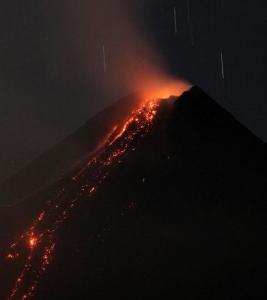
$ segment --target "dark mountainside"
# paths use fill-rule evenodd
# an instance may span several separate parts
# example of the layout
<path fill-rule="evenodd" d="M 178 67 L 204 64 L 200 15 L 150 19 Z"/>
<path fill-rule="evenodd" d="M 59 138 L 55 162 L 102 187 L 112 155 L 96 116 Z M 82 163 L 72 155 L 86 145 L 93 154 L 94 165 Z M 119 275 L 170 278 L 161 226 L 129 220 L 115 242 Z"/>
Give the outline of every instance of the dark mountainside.
<path fill-rule="evenodd" d="M 267 280 L 266 270 L 267 260 L 266 192 L 267 179 L 266 146 L 196 86 L 177 100 L 161 101 L 155 120 L 146 134 L 140 133 L 130 142 L 135 151 L 128 151 L 121 156 L 121 161 L 109 169 L 109 175 L 90 198 L 83 194 L 78 205 L 74 207 L 66 221 L 57 229 L 55 250 L 51 263 L 37 285 L 33 299 L 106 299 L 112 297 L 120 299 L 151 299 L 155 297 L 186 299 L 258 299 L 263 297 Z M 44 201 L 70 182 L 65 178 L 15 207 L 5 208 L 5 216 L 16 210 L 16 216 L 7 223 L 7 219 L 2 217 L 0 236 L 5 243 L 12 241 L 9 235 L 18 235 L 30 225 L 35 215 L 42 211 Z M 14 284 L 9 280 L 13 276 L 1 273 L 0 299 L 6 296 Z M 83 137 L 73 135 L 72 141 L 83 143 Z M 7 269 L 7 262 L 0 265 L 0 270 Z M 82 180 L 93 175 L 88 170 Z M 100 118 L 109 118 L 107 111 Z M 74 196 L 76 187 L 70 190 Z"/>
<path fill-rule="evenodd" d="M 138 102 L 142 100 L 137 93 L 119 100 L 116 104 L 111 106 L 99 113 L 91 119 L 76 132 L 68 137 L 60 143 L 50 150 L 46 152 L 20 171 L 20 172 L 0 184 L 0 206 L 8 206 L 21 201 L 33 194 L 38 193 L 39 190 L 44 188 L 55 181 L 65 176 L 68 171 L 72 168 L 74 164 L 83 164 L 89 154 L 96 146 L 103 137 L 110 129 L 113 125 L 121 122 L 126 115 L 128 115 Z"/>

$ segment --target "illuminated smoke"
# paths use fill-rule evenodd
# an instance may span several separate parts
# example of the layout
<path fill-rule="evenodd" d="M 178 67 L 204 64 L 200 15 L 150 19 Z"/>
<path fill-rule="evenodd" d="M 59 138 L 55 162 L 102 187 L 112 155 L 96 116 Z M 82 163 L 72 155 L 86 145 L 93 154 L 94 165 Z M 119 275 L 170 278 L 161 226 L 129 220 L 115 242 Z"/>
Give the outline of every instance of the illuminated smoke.
<path fill-rule="evenodd" d="M 144 24 L 141 19 L 140 13 L 146 1 L 148 5 L 154 6 L 153 1 L 148 0 L 142 1 L 142 6 L 138 1 L 132 0 L 95 0 L 91 1 L 82 1 L 79 16 L 84 20 L 76 24 L 76 34 L 82 38 L 78 39 L 70 37 L 70 42 L 75 50 L 75 57 L 71 58 L 83 69 L 83 74 L 87 74 L 87 82 L 98 87 L 102 94 L 104 93 L 107 98 L 113 97 L 117 97 L 137 91 L 142 91 L 151 96 L 159 97 L 159 91 L 165 90 L 160 93 L 164 98 L 170 95 L 166 89 L 171 88 L 172 94 L 179 96 L 188 86 L 188 84 L 178 79 L 171 78 L 165 66 L 164 61 L 157 51 L 156 47 L 150 42 L 145 33 Z M 73 7 L 71 7 L 67 15 L 72 16 Z"/>
<path fill-rule="evenodd" d="M 10 264 L 16 259 L 17 276 L 14 280 L 14 285 L 7 299 L 21 299 L 25 300 L 31 298 L 35 293 L 41 278 L 53 259 L 53 254 L 56 248 L 56 239 L 58 230 L 68 219 L 73 209 L 83 197 L 90 197 L 96 193 L 110 173 L 112 167 L 120 163 L 127 152 L 133 150 L 140 135 L 148 134 L 158 110 L 160 99 L 174 95 L 179 96 L 190 87 L 186 82 L 171 78 L 164 70 L 163 64 L 158 56 L 146 42 L 144 37 L 137 28 L 136 23 L 134 6 L 130 2 L 119 0 L 110 1 L 104 0 L 99 0 L 93 3 L 89 2 L 86 6 L 88 13 L 88 21 L 81 35 L 88 35 L 81 40 L 87 40 L 87 46 L 81 50 L 86 51 L 87 56 L 76 56 L 72 59 L 77 60 L 81 59 L 80 63 L 86 71 L 94 64 L 94 47 L 100 45 L 96 51 L 100 52 L 99 67 L 96 73 L 96 83 L 108 93 L 127 93 L 136 90 L 140 90 L 145 101 L 127 117 L 123 123 L 114 125 L 107 136 L 99 145 L 93 155 L 88 162 L 78 173 L 73 175 L 67 184 L 53 197 L 47 200 L 46 206 L 38 215 L 28 230 L 22 234 L 16 241 L 11 244 L 5 258 Z M 129 207 L 135 207 L 134 201 Z M 82 47 L 78 42 L 77 47 Z"/>

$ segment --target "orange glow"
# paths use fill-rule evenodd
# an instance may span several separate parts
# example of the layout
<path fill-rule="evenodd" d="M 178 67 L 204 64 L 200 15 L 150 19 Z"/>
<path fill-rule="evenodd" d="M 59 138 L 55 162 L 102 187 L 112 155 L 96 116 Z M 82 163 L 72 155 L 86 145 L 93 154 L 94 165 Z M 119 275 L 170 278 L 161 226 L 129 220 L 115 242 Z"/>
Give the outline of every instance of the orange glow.
<path fill-rule="evenodd" d="M 74 174 L 70 175 L 71 184 L 61 188 L 56 192 L 54 196 L 47 200 L 45 208 L 39 213 L 29 227 L 15 242 L 11 244 L 5 258 L 11 261 L 18 257 L 17 261 L 21 268 L 14 281 L 14 286 L 10 293 L 8 300 L 18 299 L 18 295 L 23 295 L 21 299 L 30 299 L 36 291 L 41 277 L 47 270 L 52 261 L 56 243 L 58 231 L 61 225 L 65 223 L 70 216 L 73 209 L 85 197 L 89 199 L 100 189 L 101 185 L 106 179 L 114 167 L 122 163 L 127 153 L 136 149 L 140 138 L 152 131 L 152 127 L 156 119 L 161 99 L 173 94 L 178 95 L 187 89 L 185 87 L 178 89 L 179 85 L 170 85 L 169 85 L 148 102 L 145 97 L 142 102 L 127 117 L 124 121 L 112 127 L 109 134 L 104 138 L 102 142 L 91 155 L 87 162 Z M 137 202 L 131 201 L 124 213 L 137 207 Z"/>
<path fill-rule="evenodd" d="M 29 242 L 29 243 L 30 248 L 35 248 L 37 244 L 37 238 L 35 237 L 30 237 Z"/>
<path fill-rule="evenodd" d="M 155 81 L 151 81 L 146 84 L 147 85 L 142 88 L 142 94 L 145 99 L 167 99 L 172 96 L 176 96 L 177 97 L 181 96 L 184 92 L 188 91 L 192 86 L 192 85 L 184 81 L 165 78 L 161 79 L 155 79 Z"/>
<path fill-rule="evenodd" d="M 116 125 L 116 129 L 115 133 L 113 130 L 114 136 L 110 142 L 108 146 L 112 146 L 114 143 L 116 141 L 123 136 L 127 129 L 133 124 L 140 125 L 141 127 L 145 124 L 143 124 L 144 121 L 139 116 L 143 114 L 145 121 L 149 124 L 153 119 L 156 113 L 156 109 L 158 104 L 156 100 L 144 100 L 144 101 L 141 105 L 141 107 L 133 111 L 129 118 L 123 122 L 121 126 Z M 116 157 L 121 151 L 116 151 L 113 153 L 113 157 Z M 156 99 L 161 99 L 159 98 L 153 98 Z M 129 138 L 131 138 L 130 135 Z"/>

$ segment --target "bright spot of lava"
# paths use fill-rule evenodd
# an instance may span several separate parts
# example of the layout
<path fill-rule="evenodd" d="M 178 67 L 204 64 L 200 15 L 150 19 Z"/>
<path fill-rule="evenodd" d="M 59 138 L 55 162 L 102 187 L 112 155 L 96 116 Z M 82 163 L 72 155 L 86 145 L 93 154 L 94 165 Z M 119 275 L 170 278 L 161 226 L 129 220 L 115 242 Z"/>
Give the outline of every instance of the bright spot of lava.
<path fill-rule="evenodd" d="M 167 83 L 162 81 L 154 86 L 150 84 L 143 94 L 143 99 L 154 99 L 152 100 L 143 100 L 122 122 L 111 127 L 110 131 L 106 138 L 98 145 L 93 153 L 83 167 L 79 170 L 77 174 L 71 174 L 69 183 L 59 189 L 51 199 L 48 199 L 43 210 L 37 216 L 28 230 L 22 234 L 15 242 L 11 243 L 5 259 L 9 261 L 18 258 L 17 271 L 14 280 L 14 285 L 9 294 L 8 300 L 18 299 L 19 295 L 23 295 L 21 299 L 30 299 L 36 291 L 41 277 L 53 260 L 53 255 L 56 245 L 56 241 L 59 228 L 63 223 L 67 221 L 73 209 L 84 199 L 88 199 L 97 193 L 102 184 L 108 176 L 111 170 L 118 164 L 123 163 L 123 159 L 129 151 L 137 148 L 141 137 L 151 133 L 152 127 L 155 119 L 157 115 L 161 100 L 167 99 L 172 95 L 179 96 L 191 87 L 186 83 L 179 81 L 170 81 Z M 130 204 L 129 208 L 135 208 L 136 204 L 134 202 Z"/>
<path fill-rule="evenodd" d="M 32 250 L 33 249 L 37 246 L 37 244 L 38 241 L 36 237 L 32 236 L 31 238 L 30 236 L 28 243 L 29 241 L 29 246 Z"/>

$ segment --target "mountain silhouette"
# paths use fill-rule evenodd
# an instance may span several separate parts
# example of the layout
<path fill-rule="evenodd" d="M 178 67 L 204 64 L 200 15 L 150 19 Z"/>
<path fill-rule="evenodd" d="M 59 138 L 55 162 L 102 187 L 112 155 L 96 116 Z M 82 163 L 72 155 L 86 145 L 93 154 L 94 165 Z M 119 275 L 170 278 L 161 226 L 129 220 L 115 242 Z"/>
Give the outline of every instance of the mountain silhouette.
<path fill-rule="evenodd" d="M 263 295 L 266 284 L 266 228 L 267 170 L 266 145 L 256 137 L 198 87 L 193 87 L 181 96 L 142 104 L 137 94 L 127 97 L 100 113 L 70 137 L 31 164 L 19 174 L 5 182 L 0 189 L 6 197 L 5 206 L 1 210 L 1 223 L 2 255 L 1 270 L 10 270 L 0 275 L 3 288 L 0 292 L 0 299 L 106 299 L 110 297 L 121 299 L 143 299 L 159 297 L 165 299 L 259 299 Z"/>

